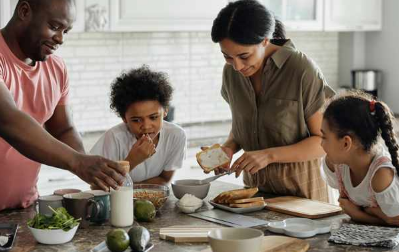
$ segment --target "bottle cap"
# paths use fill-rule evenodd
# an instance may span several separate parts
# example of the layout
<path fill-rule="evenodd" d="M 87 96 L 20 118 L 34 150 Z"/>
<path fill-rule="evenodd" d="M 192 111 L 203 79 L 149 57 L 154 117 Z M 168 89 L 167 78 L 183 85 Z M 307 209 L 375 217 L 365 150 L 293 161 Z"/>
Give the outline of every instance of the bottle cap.
<path fill-rule="evenodd" d="M 122 161 L 117 161 L 117 163 L 121 165 L 126 171 L 128 173 L 130 170 L 130 165 L 129 161 L 121 160 Z"/>

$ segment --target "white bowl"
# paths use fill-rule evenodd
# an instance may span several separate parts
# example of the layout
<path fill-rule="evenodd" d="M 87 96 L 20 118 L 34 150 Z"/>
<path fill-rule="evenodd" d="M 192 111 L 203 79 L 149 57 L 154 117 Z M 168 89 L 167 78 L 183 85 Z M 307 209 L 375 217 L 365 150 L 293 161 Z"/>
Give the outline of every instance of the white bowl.
<path fill-rule="evenodd" d="M 200 201 L 202 202 L 196 205 L 184 205 L 180 204 L 180 201 L 178 201 L 176 205 L 177 205 L 180 210 L 185 213 L 193 213 L 203 205 L 203 201 Z"/>
<path fill-rule="evenodd" d="M 200 199 L 204 199 L 208 194 L 210 187 L 211 183 L 202 184 L 198 184 L 200 180 L 190 179 L 184 179 L 182 180 L 177 180 L 172 182 L 171 184 L 173 193 L 177 199 L 181 199 L 185 194 L 190 194 L 195 196 Z"/>
<path fill-rule="evenodd" d="M 31 232 L 34 237 L 39 243 L 46 244 L 62 244 L 71 241 L 75 234 L 78 228 L 78 225 L 68 231 L 64 231 L 61 229 L 50 230 L 46 229 L 39 229 L 33 228 L 28 226 Z"/>
<path fill-rule="evenodd" d="M 250 228 L 225 228 L 221 229 L 215 229 L 209 232 L 208 233 L 208 240 L 213 252 L 227 252 L 225 251 L 234 252 L 260 252 L 262 246 L 264 234 L 261 230 Z"/>

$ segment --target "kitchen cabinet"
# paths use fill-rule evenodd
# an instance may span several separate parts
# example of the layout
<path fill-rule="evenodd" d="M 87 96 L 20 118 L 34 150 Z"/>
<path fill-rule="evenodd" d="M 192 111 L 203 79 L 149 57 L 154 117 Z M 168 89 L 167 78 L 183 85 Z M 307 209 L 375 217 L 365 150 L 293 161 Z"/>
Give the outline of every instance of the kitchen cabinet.
<path fill-rule="evenodd" d="M 273 12 L 275 16 L 283 22 L 287 30 L 296 31 L 322 31 L 323 27 L 323 0 L 260 0 L 266 7 Z"/>
<path fill-rule="evenodd" d="M 18 2 L 18 0 L 0 0 L 0 27 L 3 28 L 8 22 L 12 16 L 14 12 L 16 6 Z M 76 22 L 75 20 L 74 26 L 71 32 L 80 32 L 84 31 L 84 20 L 85 14 L 84 16 L 85 9 L 83 0 L 79 0 L 75 1 L 77 13 Z"/>
<path fill-rule="evenodd" d="M 382 16 L 382 0 L 298 0 L 261 0 L 264 5 L 276 15 L 285 25 L 287 30 L 296 31 L 369 31 L 381 30 L 382 24 L 381 18 Z"/>
<path fill-rule="evenodd" d="M 382 26 L 382 0 L 325 0 L 324 23 L 324 30 L 329 31 L 370 31 L 381 30 Z"/>
<path fill-rule="evenodd" d="M 219 11 L 227 4 L 227 0 L 143 0 L 112 0 L 112 5 L 110 5 L 110 30 L 113 31 L 211 31 L 212 23 Z"/>
<path fill-rule="evenodd" d="M 71 32 L 96 31 L 136 31 L 140 32 L 147 31 L 210 31 L 212 24 L 218 13 L 230 0 L 107 0 L 77 0 L 76 4 L 77 10 L 77 19 Z M 381 30 L 382 24 L 382 0 L 262 0 L 258 0 L 270 10 L 284 23 L 288 31 L 368 31 Z M 12 15 L 18 0 L 0 0 L 0 27 L 4 27 Z M 100 17 L 106 21 L 103 26 L 93 25 L 98 23 Z M 96 12 L 103 9 L 106 13 L 100 15 Z M 100 6 L 102 9 L 92 9 Z"/>

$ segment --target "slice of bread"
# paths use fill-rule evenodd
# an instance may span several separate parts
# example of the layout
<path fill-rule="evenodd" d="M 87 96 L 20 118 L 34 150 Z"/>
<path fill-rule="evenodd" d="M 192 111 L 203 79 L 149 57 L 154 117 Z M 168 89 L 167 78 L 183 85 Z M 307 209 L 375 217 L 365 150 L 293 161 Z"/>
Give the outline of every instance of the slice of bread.
<path fill-rule="evenodd" d="M 264 206 L 267 204 L 263 201 L 257 201 L 248 203 L 243 203 L 237 204 L 239 203 L 229 204 L 229 207 L 240 208 L 248 208 L 253 207 Z"/>
<path fill-rule="evenodd" d="M 219 167 L 229 168 L 230 162 L 231 160 L 229 156 L 223 151 L 222 147 L 218 144 L 214 144 L 213 146 L 196 154 L 197 161 L 201 167 L 204 171 L 209 172 Z"/>
<path fill-rule="evenodd" d="M 233 200 L 243 199 L 250 198 L 258 192 L 258 188 L 251 188 L 247 189 L 239 189 L 223 192 L 218 195 L 213 201 L 216 203 L 220 203 L 224 204 L 228 203 Z"/>
<path fill-rule="evenodd" d="M 234 200 L 230 200 L 229 203 L 232 204 L 250 203 L 253 202 L 264 201 L 264 198 L 262 197 L 254 197 L 252 198 L 238 199 Z"/>

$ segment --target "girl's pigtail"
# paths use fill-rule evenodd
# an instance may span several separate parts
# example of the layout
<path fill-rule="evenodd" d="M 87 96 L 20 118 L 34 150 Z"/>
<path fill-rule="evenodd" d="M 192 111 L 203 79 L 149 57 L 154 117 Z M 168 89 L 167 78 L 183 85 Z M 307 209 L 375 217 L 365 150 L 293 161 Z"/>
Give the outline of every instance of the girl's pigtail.
<path fill-rule="evenodd" d="M 394 123 L 394 118 L 388 107 L 383 104 L 384 103 L 379 102 L 371 101 L 375 103 L 375 116 L 378 124 L 381 131 L 381 135 L 385 143 L 388 148 L 390 155 L 391 155 L 392 163 L 396 169 L 398 176 L 399 174 L 399 166 L 398 153 L 399 147 L 398 143 L 396 139 L 396 135 L 393 127 Z M 374 111 L 370 111 L 373 113 Z"/>

